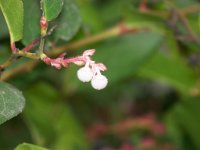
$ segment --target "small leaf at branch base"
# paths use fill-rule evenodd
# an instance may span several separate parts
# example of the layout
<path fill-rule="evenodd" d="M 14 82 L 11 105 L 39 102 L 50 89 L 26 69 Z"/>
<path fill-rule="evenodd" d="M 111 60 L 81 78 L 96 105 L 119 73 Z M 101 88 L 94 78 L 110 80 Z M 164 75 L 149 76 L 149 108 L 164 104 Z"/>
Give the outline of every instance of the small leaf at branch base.
<path fill-rule="evenodd" d="M 0 82 L 0 124 L 1 124 L 10 119 L 16 116 L 20 113 L 21 113 L 24 107 L 25 103 L 25 99 L 20 91 L 12 86 L 6 83 Z"/>

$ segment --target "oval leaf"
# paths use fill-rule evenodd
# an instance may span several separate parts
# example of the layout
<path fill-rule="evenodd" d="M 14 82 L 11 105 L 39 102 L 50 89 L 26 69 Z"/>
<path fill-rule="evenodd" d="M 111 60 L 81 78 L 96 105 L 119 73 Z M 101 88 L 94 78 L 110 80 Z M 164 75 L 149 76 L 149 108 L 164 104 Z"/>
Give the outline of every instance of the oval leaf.
<path fill-rule="evenodd" d="M 16 116 L 20 113 L 21 113 L 24 107 L 25 103 L 25 99 L 22 94 L 22 92 L 15 88 L 13 86 L 6 83 L 0 82 L 0 124 L 1 124 L 10 119 Z"/>
<path fill-rule="evenodd" d="M 11 41 L 12 42 L 18 41 L 22 38 L 23 28 L 23 4 L 22 0 L 0 0 L 0 7 L 2 11 L 4 16 L 10 33 Z"/>
<path fill-rule="evenodd" d="M 63 5 L 63 0 L 43 0 L 43 8 L 45 16 L 48 21 L 50 21 L 56 18 L 60 13 L 62 9 Z"/>
<path fill-rule="evenodd" d="M 55 30 L 55 38 L 58 39 L 62 39 L 66 41 L 70 40 L 78 31 L 80 27 L 81 23 L 81 19 L 80 14 L 78 7 L 75 2 L 74 0 L 64 0 L 64 6 L 60 16 L 59 15 L 58 22 L 58 26 Z"/>
<path fill-rule="evenodd" d="M 132 35 L 133 34 L 126 35 L 122 37 L 111 40 L 103 45 L 100 45 L 97 49 L 96 55 L 94 55 L 94 60 L 102 62 L 106 65 L 108 69 L 105 73 L 107 76 L 109 80 L 109 84 L 111 84 L 127 78 L 133 75 L 133 73 L 137 71 L 158 49 L 163 39 L 161 35 L 156 33 L 150 32 L 147 32 L 143 33 L 139 33 Z"/>
<path fill-rule="evenodd" d="M 177 58 L 170 57 L 170 56 L 160 52 L 158 53 L 152 57 L 152 59 L 145 64 L 143 68 L 139 71 L 139 75 L 147 78 L 156 80 L 161 81 L 171 86 L 184 93 L 187 93 L 191 88 L 195 86 L 196 78 L 194 72 L 184 63 L 182 59 L 178 58 Z"/>

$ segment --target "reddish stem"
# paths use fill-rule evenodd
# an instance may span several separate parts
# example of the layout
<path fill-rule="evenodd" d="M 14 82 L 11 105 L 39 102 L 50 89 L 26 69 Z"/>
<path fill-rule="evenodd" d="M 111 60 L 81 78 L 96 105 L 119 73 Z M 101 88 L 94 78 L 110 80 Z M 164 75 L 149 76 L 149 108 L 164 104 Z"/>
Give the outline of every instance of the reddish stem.
<path fill-rule="evenodd" d="M 11 47 L 12 53 L 17 53 L 18 49 L 16 47 L 15 43 L 11 43 Z"/>
<path fill-rule="evenodd" d="M 68 64 L 77 62 L 78 61 L 84 61 L 81 57 L 77 56 L 79 57 L 67 58 L 64 60 L 64 63 Z"/>
<path fill-rule="evenodd" d="M 26 47 L 22 49 L 23 52 L 27 52 L 34 48 L 39 42 L 39 39 L 36 39 L 33 41 L 28 45 Z"/>

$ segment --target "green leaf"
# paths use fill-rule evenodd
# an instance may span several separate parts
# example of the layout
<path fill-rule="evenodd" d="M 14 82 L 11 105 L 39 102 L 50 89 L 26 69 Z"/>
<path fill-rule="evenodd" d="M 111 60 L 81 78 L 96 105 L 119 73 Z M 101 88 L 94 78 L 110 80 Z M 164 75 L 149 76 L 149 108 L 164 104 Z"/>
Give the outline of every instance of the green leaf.
<path fill-rule="evenodd" d="M 59 135 L 57 138 L 53 147 L 54 150 L 59 150 L 63 149 L 70 150 L 89 150 L 88 145 L 86 141 L 86 138 L 78 122 L 75 117 L 72 113 L 68 107 L 66 109 L 62 111 L 63 113 L 62 115 L 61 112 L 56 126 Z"/>
<path fill-rule="evenodd" d="M 172 58 L 164 53 L 158 53 L 140 70 L 139 74 L 144 77 L 161 81 L 167 84 L 176 88 L 180 91 L 184 92 L 184 93 L 189 91 L 195 84 L 195 76 L 193 72 L 187 66 L 181 59 L 176 58 Z"/>
<path fill-rule="evenodd" d="M 22 0 L 0 0 L 0 7 L 2 11 L 4 16 L 10 33 L 11 41 L 12 42 L 18 41 L 22 38 L 23 28 L 23 4 Z"/>
<path fill-rule="evenodd" d="M 177 104 L 177 105 L 168 113 L 173 115 L 173 120 L 176 120 L 176 124 L 174 124 L 180 128 L 178 129 L 185 133 L 192 142 L 195 145 L 196 149 L 200 149 L 200 142 L 199 144 L 200 132 L 199 128 L 200 120 L 199 115 L 200 111 L 199 106 L 200 108 L 200 100 L 199 102 L 200 97 L 185 97 L 183 101 L 182 102 Z M 183 141 L 183 136 L 182 139 Z M 168 117 L 170 117 L 169 115 Z M 184 142 L 183 144 L 185 144 Z"/>
<path fill-rule="evenodd" d="M 167 133 L 173 141 L 178 147 L 177 149 L 182 149 L 180 148 L 181 146 L 183 150 L 184 147 L 182 147 L 182 132 L 178 121 L 177 120 L 176 115 L 173 111 L 169 111 L 165 116 L 165 124 L 167 131 Z"/>
<path fill-rule="evenodd" d="M 159 34 L 152 33 L 148 32 L 150 33 L 140 33 L 132 35 L 127 35 L 121 38 L 117 38 L 112 40 L 109 42 L 103 44 L 96 48 L 98 50 L 97 51 L 94 56 L 95 61 L 104 63 L 107 67 L 109 69 L 105 72 L 109 79 L 109 84 L 111 84 L 118 81 L 126 78 L 130 76 L 139 69 L 139 67 L 147 61 L 150 56 L 152 56 L 161 44 L 162 38 Z"/>
<path fill-rule="evenodd" d="M 83 132 L 81 127 L 67 105 L 62 100 L 56 90 L 47 84 L 45 83 L 39 83 L 33 86 L 24 93 L 30 99 L 27 102 L 26 108 L 24 112 L 25 117 L 28 125 L 31 130 L 32 135 L 35 141 L 39 145 L 47 145 L 51 148 L 55 150 L 68 149 L 72 149 L 74 145 L 78 147 L 82 150 L 88 150 L 86 139 Z M 34 94 L 39 93 L 41 94 Z"/>
<path fill-rule="evenodd" d="M 33 0 L 24 0 L 24 22 L 23 37 L 22 42 L 26 45 L 30 43 L 35 39 L 40 37 L 40 26 L 39 21 L 40 23 L 40 17 L 41 15 L 40 10 L 39 1 Z"/>
<path fill-rule="evenodd" d="M 66 41 L 69 41 L 78 31 L 80 27 L 81 23 L 81 19 L 79 9 L 76 4 L 74 0 L 64 0 L 64 5 L 61 13 L 57 21 L 58 21 L 58 25 L 54 32 L 55 38 L 58 39 L 62 39 Z"/>
<path fill-rule="evenodd" d="M 20 91 L 12 86 L 6 83 L 2 82 L 0 82 L 0 124 L 1 124 L 10 119 L 16 116 L 20 113 L 21 113 L 24 107 L 25 103 L 25 99 Z"/>
<path fill-rule="evenodd" d="M 48 150 L 48 149 L 37 146 L 32 144 L 24 143 L 19 145 L 14 149 L 17 150 Z"/>
<path fill-rule="evenodd" d="M 45 16 L 48 21 L 50 21 L 54 19 L 58 16 L 62 9 L 63 5 L 63 0 L 43 0 L 43 8 Z"/>
<path fill-rule="evenodd" d="M 101 5 L 97 7 L 96 8 L 96 9 L 101 8 L 101 11 L 99 11 L 101 14 L 101 18 L 103 18 L 103 23 L 104 21 L 107 25 L 108 24 L 118 21 L 129 8 L 129 7 L 133 5 L 133 0 L 110 0 L 105 3 L 100 3 Z M 133 13 L 132 15 L 134 15 Z"/>
<path fill-rule="evenodd" d="M 151 60 L 146 63 L 143 68 L 142 67 L 138 74 L 142 76 L 150 79 L 157 80 L 175 88 L 181 92 L 185 94 L 189 94 L 188 93 L 195 84 L 197 79 L 197 77 L 192 69 L 188 66 L 186 61 L 180 56 L 180 52 L 179 47 L 173 34 L 171 31 L 166 31 L 166 36 L 169 38 L 166 38 L 163 47 L 166 48 L 162 51 L 160 51 L 155 55 L 153 56 Z"/>
<path fill-rule="evenodd" d="M 9 33 L 5 20 L 1 11 L 0 12 L 0 39 L 4 38 L 9 37 Z"/>
<path fill-rule="evenodd" d="M 83 22 L 83 26 L 86 31 L 86 32 L 93 33 L 99 32 L 99 31 L 103 29 L 103 22 L 101 18 L 99 10 L 96 7 L 95 9 L 95 5 L 89 0 L 76 0 L 76 2 L 77 2 L 80 9 L 81 15 Z"/>

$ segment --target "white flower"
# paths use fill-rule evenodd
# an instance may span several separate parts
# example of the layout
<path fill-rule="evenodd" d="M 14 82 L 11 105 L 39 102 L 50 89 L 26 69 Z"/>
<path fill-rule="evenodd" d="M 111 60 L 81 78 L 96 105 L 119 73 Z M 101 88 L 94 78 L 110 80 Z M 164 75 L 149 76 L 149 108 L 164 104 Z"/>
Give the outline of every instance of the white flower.
<path fill-rule="evenodd" d="M 93 88 L 97 90 L 101 90 L 105 88 L 107 86 L 108 80 L 105 76 L 101 74 L 99 74 L 95 75 L 92 79 L 91 84 Z"/>
<path fill-rule="evenodd" d="M 108 83 L 108 79 L 103 75 L 102 76 L 101 71 L 103 71 L 107 70 L 106 66 L 104 64 L 100 63 L 95 63 L 95 61 L 91 60 L 90 56 L 91 57 L 95 52 L 95 49 L 91 49 L 83 52 L 82 56 L 77 57 L 76 59 L 74 58 L 73 57 L 70 61 L 69 59 L 64 63 L 68 62 L 66 63 L 72 62 L 78 65 L 86 64 L 85 65 L 85 66 L 78 70 L 77 73 L 78 78 L 83 82 L 91 82 L 92 87 L 97 90 L 101 90 L 105 88 L 106 87 Z"/>
<path fill-rule="evenodd" d="M 88 67 L 90 66 L 85 66 L 81 68 L 77 71 L 77 75 L 80 81 L 84 82 L 88 82 L 92 80 L 93 74 L 92 70 Z"/>

